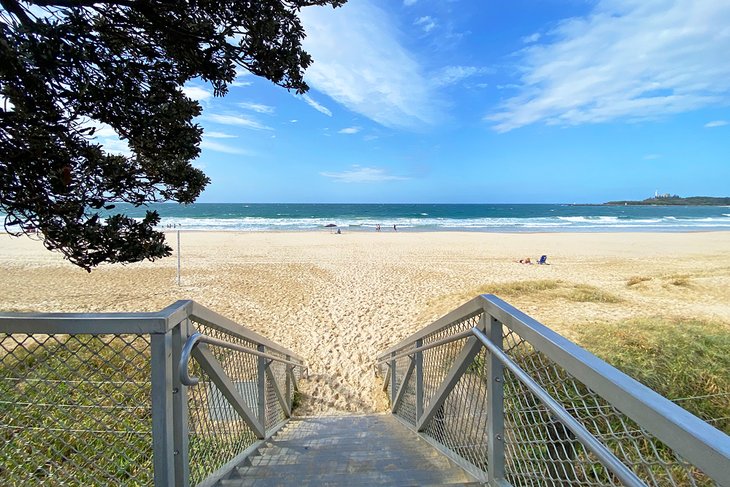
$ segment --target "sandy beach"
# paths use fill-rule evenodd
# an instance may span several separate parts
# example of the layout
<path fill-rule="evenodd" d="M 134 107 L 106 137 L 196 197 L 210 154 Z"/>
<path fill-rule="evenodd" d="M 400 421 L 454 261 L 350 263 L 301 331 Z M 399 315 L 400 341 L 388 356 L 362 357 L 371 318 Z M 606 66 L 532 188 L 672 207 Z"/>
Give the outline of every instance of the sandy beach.
<path fill-rule="evenodd" d="M 303 384 L 304 401 L 299 414 L 333 414 L 382 410 L 385 398 L 378 390 L 372 367 L 376 354 L 483 291 L 504 289 L 506 284 L 522 281 L 550 280 L 556 282 L 557 292 L 499 296 L 567 337 L 598 322 L 613 322 L 647 316 L 690 317 L 724 322 L 730 331 L 730 232 L 686 233 L 570 233 L 538 234 L 365 232 L 336 235 L 326 231 L 286 233 L 182 232 L 182 286 L 176 284 L 176 257 L 124 266 L 102 266 L 89 274 L 63 260 L 59 254 L 47 252 L 39 241 L 0 235 L 0 309 L 4 311 L 83 312 L 158 310 L 179 299 L 192 299 L 298 352 L 309 362 L 311 378 Z M 582 288 L 608 294 L 613 300 L 577 302 L 558 290 Z M 549 266 L 518 264 L 515 260 L 529 256 L 533 261 L 547 253 Z M 174 234 L 167 239 L 174 245 Z"/>

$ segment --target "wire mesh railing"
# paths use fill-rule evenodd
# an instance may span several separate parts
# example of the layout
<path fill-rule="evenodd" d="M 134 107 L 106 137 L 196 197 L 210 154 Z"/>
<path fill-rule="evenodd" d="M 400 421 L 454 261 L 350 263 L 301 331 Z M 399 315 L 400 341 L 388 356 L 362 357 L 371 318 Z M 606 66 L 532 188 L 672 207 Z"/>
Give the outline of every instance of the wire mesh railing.
<path fill-rule="evenodd" d="M 3 444 L 0 450 L 0 485 L 149 485 L 153 481 L 150 362 L 150 339 L 144 335 L 32 334 L 5 334 L 0 337 L 0 432 Z"/>
<path fill-rule="evenodd" d="M 730 476 L 730 437 L 647 388 L 492 295 L 480 296 L 380 355 L 377 360 L 378 370 L 387 377 L 384 389 L 389 393 L 393 414 L 476 477 L 489 485 L 536 486 L 703 486 L 726 485 Z"/>
<path fill-rule="evenodd" d="M 158 313 L 70 314 L 5 314 L 0 316 L 0 485 L 125 485 L 186 486 L 213 482 L 232 468 L 240 458 L 283 425 L 291 414 L 295 388 L 304 367 L 303 361 L 292 352 L 192 302 L 183 300 Z M 219 341 L 219 345 L 201 343 L 190 348 L 194 359 L 183 364 L 183 347 L 194 334 Z M 230 388 L 234 390 L 251 417 L 243 416 L 240 404 L 231 402 Z M 200 378 L 196 385 L 185 386 L 180 379 L 190 374 Z"/>

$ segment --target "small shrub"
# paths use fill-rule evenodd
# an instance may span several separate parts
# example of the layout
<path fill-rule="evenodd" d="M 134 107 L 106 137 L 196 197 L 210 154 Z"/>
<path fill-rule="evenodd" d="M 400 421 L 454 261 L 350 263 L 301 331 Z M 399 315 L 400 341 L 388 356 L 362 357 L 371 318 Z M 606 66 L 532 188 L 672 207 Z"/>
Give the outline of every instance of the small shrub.
<path fill-rule="evenodd" d="M 302 394 L 297 390 L 294 390 L 293 394 L 292 403 L 292 412 L 296 409 L 301 405 L 302 398 Z"/>

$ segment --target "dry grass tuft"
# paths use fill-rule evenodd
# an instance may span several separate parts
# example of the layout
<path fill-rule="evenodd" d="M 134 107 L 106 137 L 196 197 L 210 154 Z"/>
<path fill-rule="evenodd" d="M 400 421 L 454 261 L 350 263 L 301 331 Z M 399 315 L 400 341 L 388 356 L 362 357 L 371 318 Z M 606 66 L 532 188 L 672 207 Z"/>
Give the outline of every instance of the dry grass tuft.
<path fill-rule="evenodd" d="M 590 285 L 566 283 L 559 280 L 536 280 L 534 281 L 520 281 L 494 285 L 484 287 L 479 290 L 478 294 L 489 293 L 510 298 L 523 297 L 536 294 L 545 295 L 560 299 L 565 299 L 569 301 L 578 302 L 617 303 L 623 301 L 619 297 Z"/>
<path fill-rule="evenodd" d="M 691 286 L 690 277 L 688 274 L 675 274 L 673 275 L 669 275 L 664 277 L 668 284 L 679 287 L 687 287 Z"/>
<path fill-rule="evenodd" d="M 641 276 L 634 276 L 627 280 L 627 287 L 630 287 L 640 283 L 652 280 L 652 278 L 651 277 Z"/>
<path fill-rule="evenodd" d="M 552 280 L 535 280 L 531 281 L 520 281 L 501 284 L 487 287 L 485 292 L 500 295 L 507 295 L 513 297 L 517 297 L 545 291 L 557 289 L 562 285 L 562 281 Z"/>
<path fill-rule="evenodd" d="M 599 289 L 593 286 L 585 285 L 575 285 L 572 289 L 568 289 L 564 296 L 568 300 L 576 302 L 586 302 L 609 303 L 617 303 L 623 300 L 617 296 Z"/>

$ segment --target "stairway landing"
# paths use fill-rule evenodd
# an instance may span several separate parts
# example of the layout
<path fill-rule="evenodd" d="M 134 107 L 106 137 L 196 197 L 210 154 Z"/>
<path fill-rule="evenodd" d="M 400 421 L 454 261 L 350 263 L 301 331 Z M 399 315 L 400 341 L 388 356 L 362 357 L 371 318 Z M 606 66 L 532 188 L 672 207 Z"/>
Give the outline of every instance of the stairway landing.
<path fill-rule="evenodd" d="M 338 486 L 355 487 L 379 485 L 386 486 L 481 485 L 472 477 L 446 457 L 401 424 L 389 414 L 380 415 L 321 417 L 292 419 L 287 425 L 217 484 L 222 487 L 277 486 Z"/>

